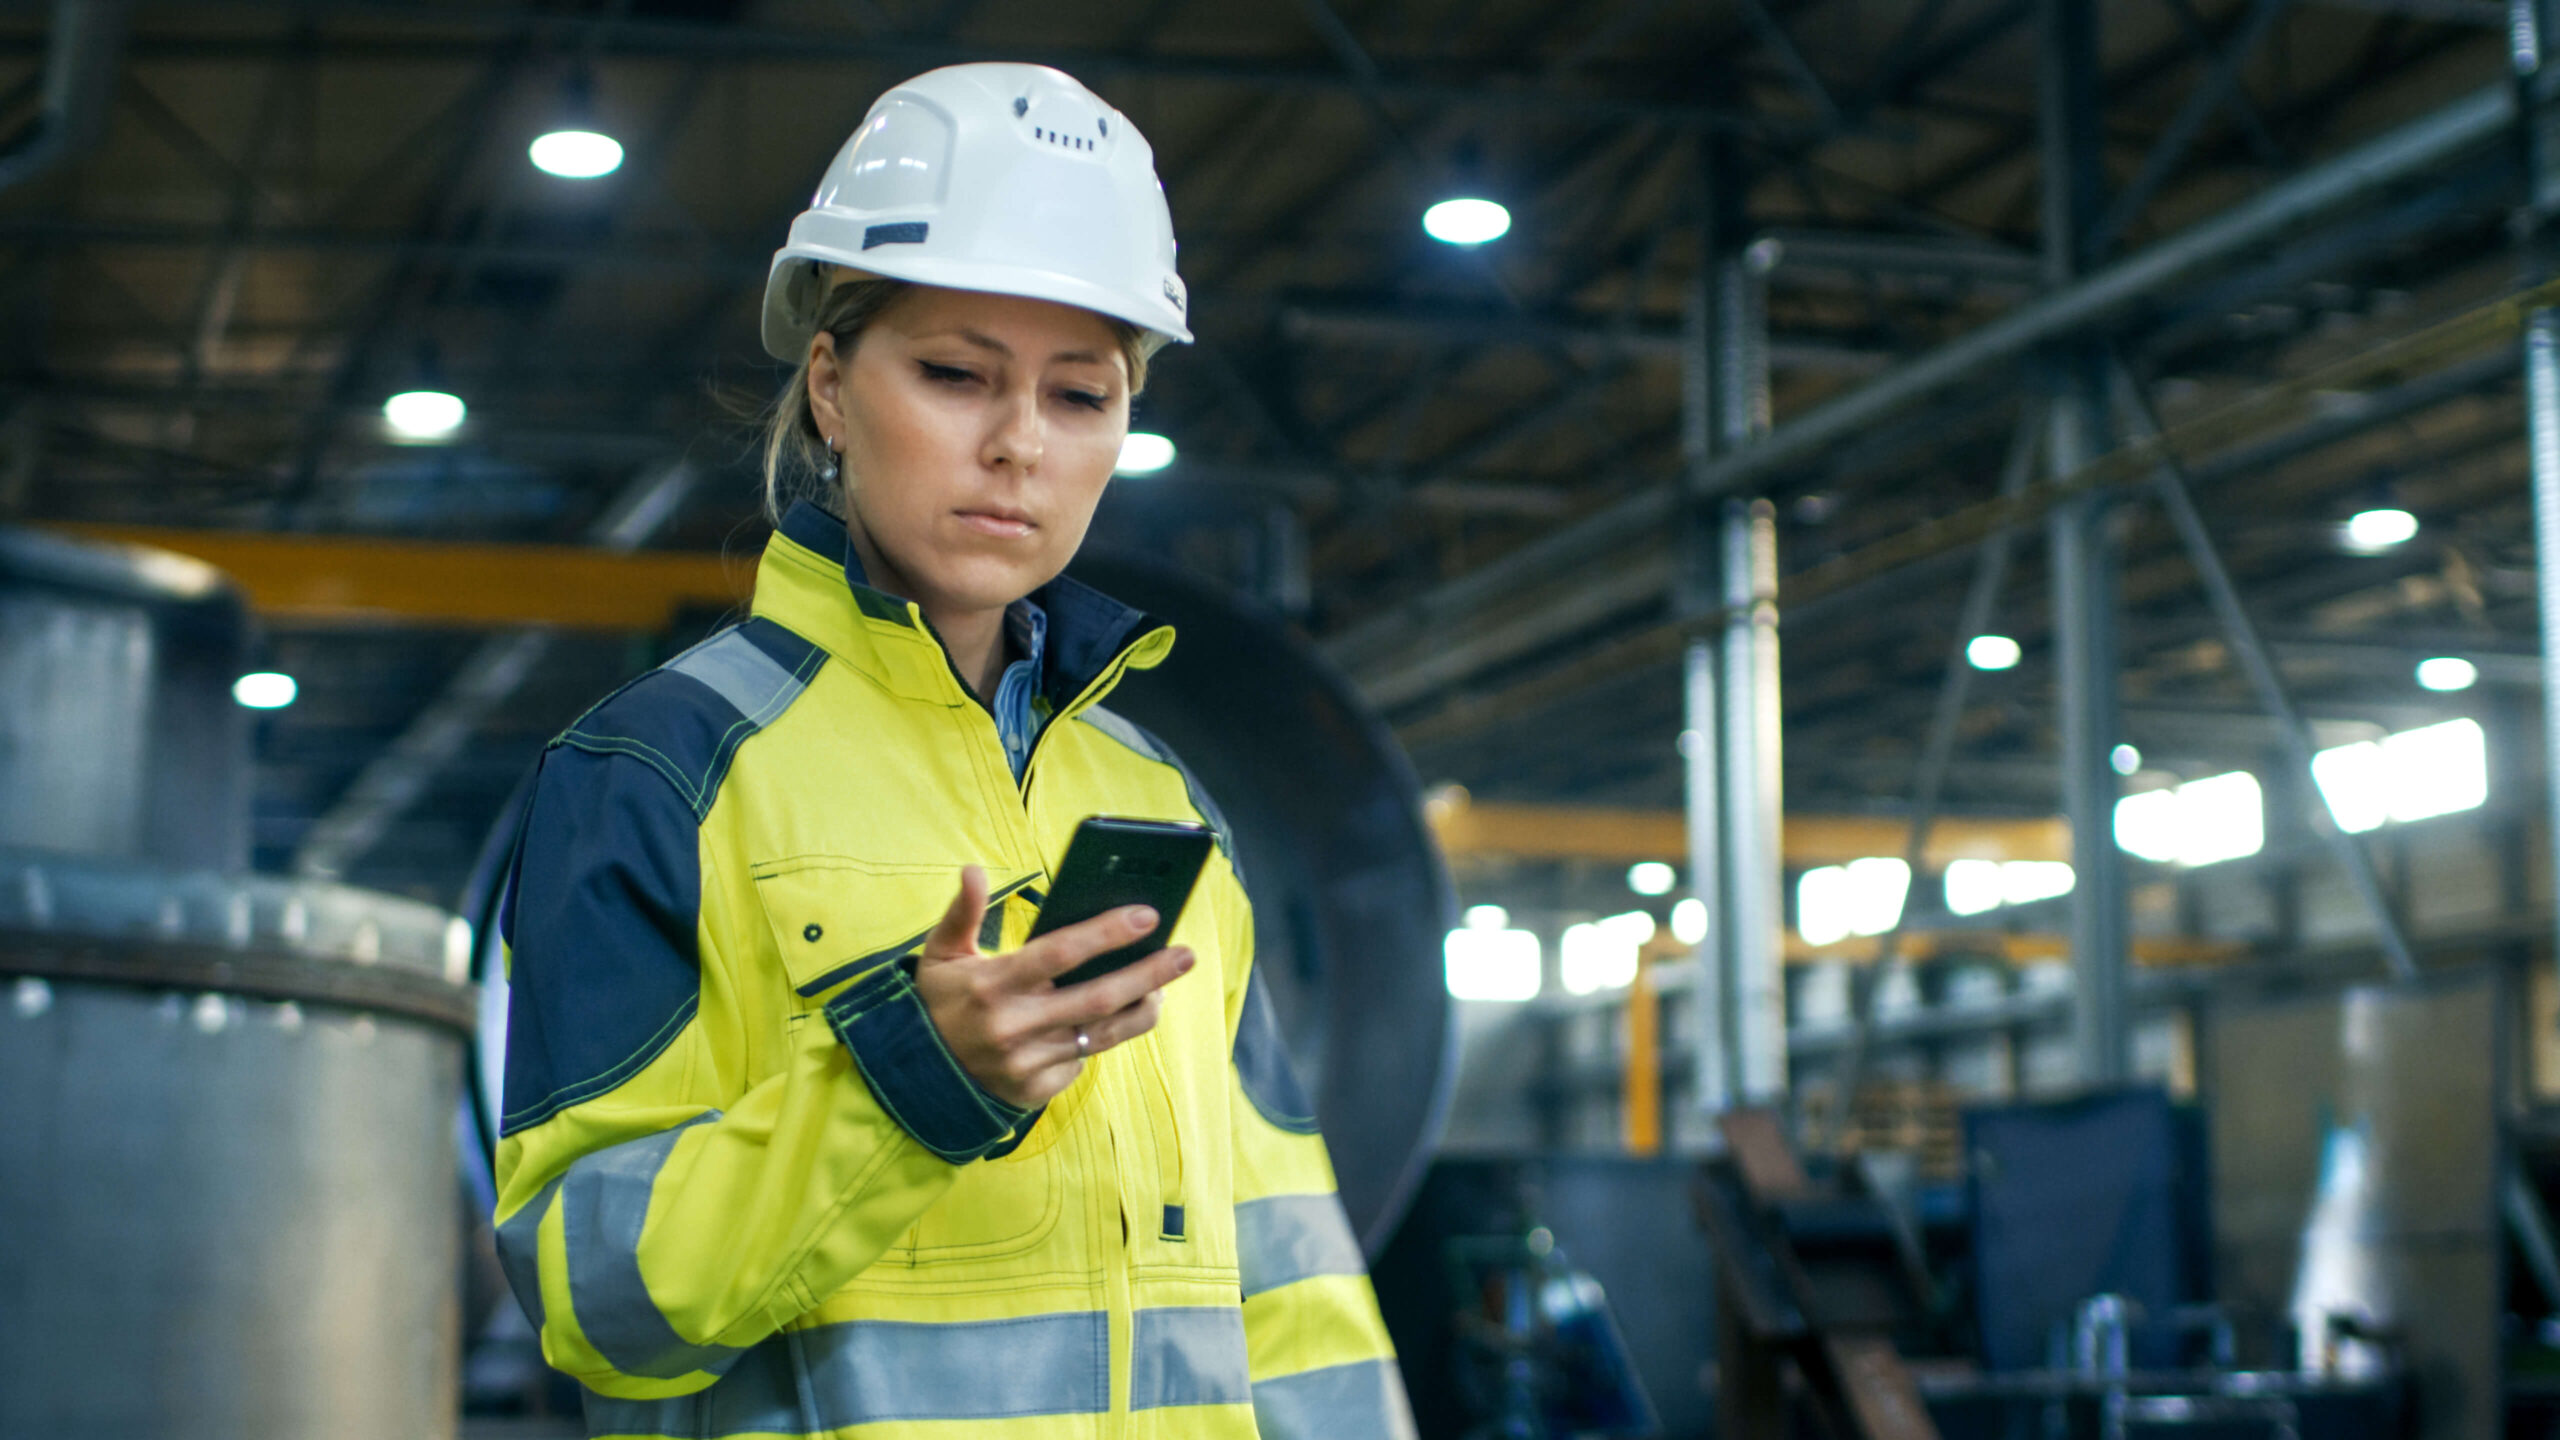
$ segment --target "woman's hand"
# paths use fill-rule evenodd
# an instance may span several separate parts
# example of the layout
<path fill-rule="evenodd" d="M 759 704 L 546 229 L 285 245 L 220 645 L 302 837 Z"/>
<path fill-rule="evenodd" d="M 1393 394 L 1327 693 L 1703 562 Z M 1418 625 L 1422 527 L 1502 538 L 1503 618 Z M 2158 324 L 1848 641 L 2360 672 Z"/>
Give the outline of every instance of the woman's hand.
<path fill-rule="evenodd" d="M 982 955 L 975 944 L 990 895 L 983 869 L 965 866 L 960 891 L 924 945 L 914 980 L 941 1038 L 966 1071 L 993 1096 L 1021 1109 L 1037 1108 L 1065 1089 L 1079 1073 L 1083 1060 L 1147 1032 L 1158 1022 L 1161 988 L 1193 967 L 1196 956 L 1186 947 L 1163 950 L 1120 970 L 1061 990 L 1053 978 L 1156 929 L 1160 917 L 1148 906 L 1124 907 L 1040 937 L 1009 954 Z"/>

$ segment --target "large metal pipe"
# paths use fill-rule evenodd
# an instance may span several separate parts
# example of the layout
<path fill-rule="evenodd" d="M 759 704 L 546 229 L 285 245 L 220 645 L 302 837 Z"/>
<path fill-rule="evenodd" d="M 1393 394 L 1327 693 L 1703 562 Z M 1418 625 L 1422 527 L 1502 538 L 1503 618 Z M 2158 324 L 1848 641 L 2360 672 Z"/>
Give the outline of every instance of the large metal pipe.
<path fill-rule="evenodd" d="M 2484 89 L 2281 182 L 2224 212 L 2035 300 L 1773 430 L 1757 444 L 1716 460 L 1688 481 L 1688 493 L 1740 490 L 1811 458 L 1906 406 L 1950 389 L 2055 338 L 2095 328 L 2144 299 L 2278 238 L 2302 223 L 2443 168 L 2501 139 L 2517 113 L 2515 89 L 2502 83 Z M 1466 614 L 1558 573 L 1641 545 L 1668 523 L 1685 490 L 1664 485 L 1627 498 L 1346 631 L 1326 648 L 1336 662 L 1356 668 L 1444 618 Z"/>

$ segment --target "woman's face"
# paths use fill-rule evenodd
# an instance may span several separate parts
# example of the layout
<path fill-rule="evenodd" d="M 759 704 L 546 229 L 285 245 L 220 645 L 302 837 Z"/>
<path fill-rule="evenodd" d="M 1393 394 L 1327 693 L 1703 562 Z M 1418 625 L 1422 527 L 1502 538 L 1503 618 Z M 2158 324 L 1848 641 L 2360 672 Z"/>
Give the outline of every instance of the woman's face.
<path fill-rule="evenodd" d="M 809 380 L 812 412 L 822 433 L 839 441 L 855 535 L 874 582 L 919 602 L 928 612 L 956 616 L 1003 608 L 1056 577 L 1074 556 L 1115 466 L 1127 426 L 1130 398 L 1126 359 L 1110 327 L 1094 313 L 1052 302 L 920 286 L 891 303 L 865 328 L 845 361 L 825 333 L 814 339 Z"/>

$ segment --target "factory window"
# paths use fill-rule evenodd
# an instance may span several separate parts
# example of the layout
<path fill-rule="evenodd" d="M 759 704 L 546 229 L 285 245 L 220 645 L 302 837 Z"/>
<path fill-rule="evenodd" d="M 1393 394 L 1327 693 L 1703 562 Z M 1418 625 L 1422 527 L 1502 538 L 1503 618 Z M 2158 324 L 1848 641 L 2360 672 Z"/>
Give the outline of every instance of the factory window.
<path fill-rule="evenodd" d="M 2075 876 L 2069 863 L 2056 861 L 1997 861 L 1967 859 L 1951 862 L 1944 875 L 1946 909 L 1954 915 L 1965 916 L 1984 913 L 2005 906 L 2023 904 L 2068 894 L 2073 889 Z"/>
<path fill-rule="evenodd" d="M 1652 915 L 1639 911 L 1610 916 L 1599 921 L 1569 926 L 1559 939 L 1560 980 L 1567 993 L 1580 994 L 1627 986 L 1635 979 L 1642 947 L 1653 939 L 1657 927 Z"/>
<path fill-rule="evenodd" d="M 1508 928 L 1508 915 L 1500 906 L 1480 905 L 1467 910 L 1464 927 L 1449 932 L 1444 942 L 1444 970 L 1446 987 L 1453 997 L 1470 1000 L 1523 1001 L 1536 998 L 1542 986 L 1542 949 L 1537 936 L 1530 931 Z"/>
<path fill-rule="evenodd" d="M 2475 721 L 2465 718 L 2322 751 L 2313 760 L 2313 775 L 2340 829 L 2359 834 L 2391 822 L 2406 822 L 2477 808 L 2488 798 L 2484 731 Z"/>
<path fill-rule="evenodd" d="M 1909 886 L 1910 872 L 1907 863 L 1899 858 L 1867 857 L 1839 866 L 1816 867 L 1803 873 L 1797 887 L 1798 932 L 1806 943 L 1816 946 L 1828 945 L 1853 935 L 1881 935 L 1898 923 Z"/>
<path fill-rule="evenodd" d="M 2255 854 L 2264 846 L 2263 794 L 2258 781 L 2248 772 L 2232 772 L 2124 797 L 2116 807 L 2114 826 L 2119 847 L 2148 860 L 2192 868 Z"/>

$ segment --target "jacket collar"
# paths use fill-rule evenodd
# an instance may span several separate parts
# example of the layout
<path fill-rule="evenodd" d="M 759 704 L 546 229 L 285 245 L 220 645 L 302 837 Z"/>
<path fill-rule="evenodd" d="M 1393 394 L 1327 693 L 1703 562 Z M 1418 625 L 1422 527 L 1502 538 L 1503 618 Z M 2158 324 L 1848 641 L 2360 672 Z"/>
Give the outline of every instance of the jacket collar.
<path fill-rule="evenodd" d="M 870 586 L 843 522 L 812 502 L 799 501 L 785 514 L 759 565 L 752 612 L 783 624 L 904 697 L 948 704 L 970 703 L 939 640 L 915 604 Z M 1042 691 L 1055 714 L 1100 697 L 1125 669 L 1151 669 L 1165 658 L 1174 643 L 1173 627 L 1062 575 L 1029 597 L 1046 612 L 1048 628 Z"/>

